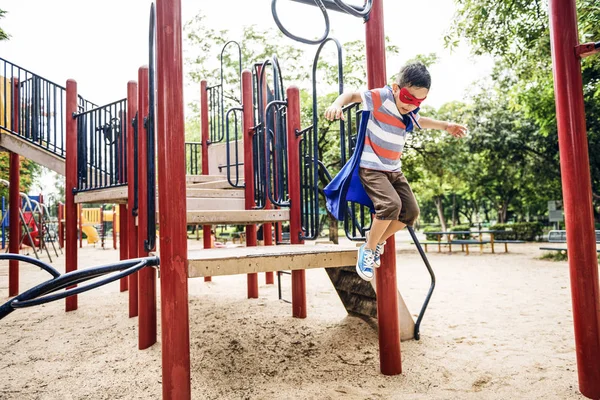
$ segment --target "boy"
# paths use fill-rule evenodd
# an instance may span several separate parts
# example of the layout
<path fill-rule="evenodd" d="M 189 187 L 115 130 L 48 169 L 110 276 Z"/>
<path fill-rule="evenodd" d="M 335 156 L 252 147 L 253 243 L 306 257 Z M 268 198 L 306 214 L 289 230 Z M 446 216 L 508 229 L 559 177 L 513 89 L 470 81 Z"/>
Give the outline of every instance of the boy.
<path fill-rule="evenodd" d="M 356 270 L 360 277 L 368 281 L 372 280 L 374 275 L 373 267 L 379 267 L 385 241 L 407 225 L 412 226 L 419 214 L 419 207 L 411 189 L 401 170 L 401 155 L 407 135 L 413 128 L 413 123 L 421 128 L 445 130 L 455 137 L 465 137 L 466 127 L 458 124 L 418 116 L 419 106 L 427 97 L 431 84 L 431 77 L 426 67 L 420 63 L 411 63 L 401 69 L 397 82 L 390 86 L 363 92 L 345 93 L 339 96 L 325 112 L 325 117 L 330 120 L 343 118 L 342 107 L 349 103 L 362 102 L 364 110 L 369 112 L 363 144 L 357 144 L 357 149 L 362 146 L 360 157 L 358 174 L 364 190 L 373 204 L 375 215 L 365 244 L 359 248 Z"/>

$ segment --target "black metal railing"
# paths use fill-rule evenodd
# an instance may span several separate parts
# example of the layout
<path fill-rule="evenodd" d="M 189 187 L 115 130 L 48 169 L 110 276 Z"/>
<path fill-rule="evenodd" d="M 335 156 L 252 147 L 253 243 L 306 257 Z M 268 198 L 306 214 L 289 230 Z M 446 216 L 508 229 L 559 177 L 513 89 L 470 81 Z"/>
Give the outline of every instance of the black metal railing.
<path fill-rule="evenodd" d="M 156 219 L 156 198 L 157 194 L 156 189 L 156 147 L 155 143 L 156 137 L 155 129 L 156 101 L 155 94 L 157 86 L 156 77 L 156 12 L 154 3 L 152 3 L 150 12 L 149 35 L 149 113 L 145 120 L 145 128 L 147 136 L 147 218 L 147 237 L 144 242 L 145 250 L 149 252 L 154 250 L 156 246 L 156 232 L 157 228 Z"/>
<path fill-rule="evenodd" d="M 226 125 L 225 130 L 226 156 L 226 164 L 218 167 L 221 168 L 226 168 L 226 174 L 228 182 L 232 187 L 239 188 L 243 188 L 244 184 L 241 181 L 240 168 L 244 164 L 240 162 L 239 143 L 243 136 L 243 130 L 242 121 L 243 107 L 233 107 L 228 110 L 225 116 Z M 233 135 L 231 134 L 230 117 L 233 113 L 233 124 L 234 130 Z M 232 174 L 232 169 L 236 173 Z M 232 145 L 233 147 L 233 156 L 232 153 Z"/>
<path fill-rule="evenodd" d="M 200 175 L 202 172 L 201 164 L 202 144 L 201 142 L 186 142 L 185 145 L 186 172 L 186 174 L 191 175 Z"/>
<path fill-rule="evenodd" d="M 287 182 L 287 143 L 286 120 L 287 111 L 285 99 L 285 90 L 283 83 L 281 71 L 277 57 L 274 55 L 261 64 L 256 64 L 254 69 L 255 103 L 256 114 L 254 118 L 257 122 L 253 144 L 255 172 L 254 176 L 255 184 L 255 203 L 257 208 L 264 208 L 267 198 L 275 205 L 283 206 L 287 204 L 288 197 Z M 267 72 L 271 69 L 272 87 L 268 85 Z"/>
<path fill-rule="evenodd" d="M 77 192 L 119 186 L 127 183 L 126 169 L 124 167 L 124 159 L 126 152 L 126 142 L 128 127 L 126 116 L 127 110 L 127 98 L 106 105 L 77 113 L 75 117 L 77 122 L 78 146 L 78 179 Z"/>
<path fill-rule="evenodd" d="M 66 92 L 65 88 L 41 77 L 0 57 L 0 129 L 18 136 L 63 158 L 65 157 L 65 111 Z"/>

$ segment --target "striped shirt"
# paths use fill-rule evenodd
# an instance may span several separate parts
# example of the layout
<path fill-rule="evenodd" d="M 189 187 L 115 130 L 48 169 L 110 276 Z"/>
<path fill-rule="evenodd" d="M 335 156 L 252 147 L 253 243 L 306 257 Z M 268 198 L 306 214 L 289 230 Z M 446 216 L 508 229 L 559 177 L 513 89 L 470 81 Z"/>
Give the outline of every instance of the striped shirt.
<path fill-rule="evenodd" d="M 401 171 L 401 158 L 403 149 L 407 136 L 406 126 L 396 105 L 391 86 L 386 87 L 363 92 L 361 94 L 363 109 L 367 111 L 371 111 L 367 125 L 364 148 L 360 162 L 360 167 L 369 169 L 393 172 Z M 419 119 L 419 114 L 414 112 L 413 116 L 415 120 Z"/>

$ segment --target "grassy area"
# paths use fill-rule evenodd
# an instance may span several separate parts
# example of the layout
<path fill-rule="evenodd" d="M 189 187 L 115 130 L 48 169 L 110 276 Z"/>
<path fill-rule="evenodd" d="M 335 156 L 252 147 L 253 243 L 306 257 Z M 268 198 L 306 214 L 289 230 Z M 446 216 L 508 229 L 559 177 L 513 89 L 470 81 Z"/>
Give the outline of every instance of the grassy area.
<path fill-rule="evenodd" d="M 540 258 L 541 260 L 560 261 L 567 261 L 568 259 L 567 252 L 565 251 L 554 251 L 550 252 L 547 252 L 543 254 Z M 600 263 L 600 255 L 598 255 L 598 259 Z"/>

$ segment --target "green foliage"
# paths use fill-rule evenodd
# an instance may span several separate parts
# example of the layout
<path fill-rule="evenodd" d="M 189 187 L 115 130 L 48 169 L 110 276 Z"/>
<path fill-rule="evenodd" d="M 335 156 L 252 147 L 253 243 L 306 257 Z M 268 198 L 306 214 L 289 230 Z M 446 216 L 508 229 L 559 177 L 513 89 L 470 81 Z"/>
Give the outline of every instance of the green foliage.
<path fill-rule="evenodd" d="M 542 256 L 538 257 L 542 260 L 559 261 L 567 261 L 568 259 L 567 252 L 565 251 L 548 251 L 550 252 L 545 252 Z"/>
<path fill-rule="evenodd" d="M 507 233 L 495 233 L 495 239 L 500 240 L 512 240 L 535 241 L 537 237 L 541 236 L 543 232 L 543 227 L 541 223 L 537 222 L 518 222 L 520 223 L 508 224 L 497 224 L 491 227 L 490 230 L 507 231 Z"/>
<path fill-rule="evenodd" d="M 437 241 L 438 239 L 438 235 L 436 235 L 426 234 L 429 232 L 437 232 L 441 231 L 441 227 L 439 226 L 427 226 L 422 230 L 425 235 L 426 239 L 430 241 Z"/>
<path fill-rule="evenodd" d="M 20 157 L 20 192 L 29 193 L 34 181 L 41 173 L 41 167 L 33 162 L 23 157 Z M 10 157 L 8 152 L 0 152 L 0 179 L 7 180 L 8 182 L 10 175 Z M 8 189 L 4 186 L 0 184 L 0 197 L 6 197 L 8 202 Z"/>
<path fill-rule="evenodd" d="M 469 231 L 470 229 L 470 225 L 457 225 L 450 228 L 450 231 Z M 458 234 L 454 236 L 458 239 L 463 240 L 471 239 L 470 235 L 468 234 Z"/>
<path fill-rule="evenodd" d="M 0 41 L 5 40 L 7 40 L 11 37 L 1 28 L 0 29 Z M 0 19 L 4 18 L 7 12 L 4 10 L 0 9 Z"/>

